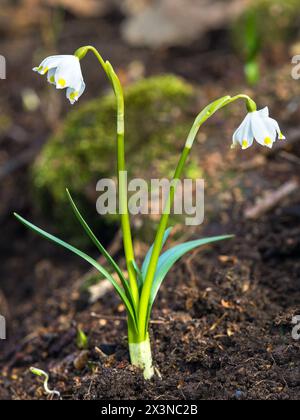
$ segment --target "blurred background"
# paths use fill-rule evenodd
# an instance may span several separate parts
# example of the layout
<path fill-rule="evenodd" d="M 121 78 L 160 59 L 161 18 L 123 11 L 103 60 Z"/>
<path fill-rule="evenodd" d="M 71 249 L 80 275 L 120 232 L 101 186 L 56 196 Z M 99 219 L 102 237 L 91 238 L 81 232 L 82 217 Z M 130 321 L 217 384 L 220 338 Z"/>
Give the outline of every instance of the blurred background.
<path fill-rule="evenodd" d="M 280 144 L 272 151 L 254 148 L 244 153 L 229 150 L 232 133 L 245 115 L 245 109 L 241 104 L 235 105 L 215 117 L 198 136 L 194 152 L 186 171 L 187 176 L 206 178 L 206 217 L 204 226 L 184 233 L 187 237 L 205 232 L 218 233 L 231 223 L 242 231 L 242 219 L 254 210 L 255 220 L 283 201 L 289 214 L 288 225 L 299 226 L 300 198 L 296 185 L 300 161 L 300 96 L 300 81 L 292 79 L 292 57 L 300 53 L 300 0 L 0 0 L 0 54 L 7 59 L 7 79 L 0 81 L 0 310 L 10 321 L 10 339 L 14 341 L 30 332 L 34 326 L 48 325 L 52 319 L 67 310 L 58 291 L 62 287 L 74 287 L 73 301 L 82 301 L 75 287 L 87 270 L 78 260 L 24 230 L 12 217 L 12 212 L 17 211 L 37 224 L 84 247 L 89 247 L 69 211 L 64 189 L 68 186 L 107 246 L 112 246 L 119 233 L 115 218 L 100 219 L 95 210 L 95 183 L 102 177 L 114 177 L 114 100 L 107 82 L 93 56 L 89 55 L 82 64 L 87 89 L 79 102 L 71 108 L 63 92 L 58 92 L 31 70 L 47 56 L 57 54 L 71 54 L 80 46 L 92 44 L 112 63 L 124 86 L 127 108 L 127 149 L 130 175 L 163 177 L 171 175 L 188 130 L 195 116 L 203 106 L 222 95 L 244 92 L 254 97 L 260 107 L 269 106 L 272 116 L 280 122 L 289 142 Z M 155 219 L 135 218 L 134 222 L 137 238 L 137 249 L 141 256 L 153 239 Z M 271 206 L 257 209 L 257 199 L 272 191 Z M 292 250 L 299 249 L 299 243 L 293 235 Z M 53 302 L 54 295 L 61 304 L 58 309 Z M 6 355 L 12 350 L 6 342 Z M 118 246 L 114 251 L 121 258 Z M 282 186 L 287 188 L 282 197 Z M 46 286 L 52 281 L 51 290 Z"/>

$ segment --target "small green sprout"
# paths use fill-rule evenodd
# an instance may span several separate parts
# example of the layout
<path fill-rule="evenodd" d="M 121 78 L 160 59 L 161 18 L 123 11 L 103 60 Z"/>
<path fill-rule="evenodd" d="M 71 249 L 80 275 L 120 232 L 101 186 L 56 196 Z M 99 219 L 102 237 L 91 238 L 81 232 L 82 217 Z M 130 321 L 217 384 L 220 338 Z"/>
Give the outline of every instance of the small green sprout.
<path fill-rule="evenodd" d="M 238 39 L 240 44 L 241 44 L 239 49 L 242 50 L 244 57 L 245 61 L 244 70 L 247 82 L 251 85 L 254 85 L 258 83 L 260 79 L 260 60 L 259 60 L 262 47 L 262 38 L 260 32 L 260 26 L 257 20 L 257 10 L 249 10 L 242 19 L 242 24 L 238 26 L 234 32 L 234 36 Z"/>
<path fill-rule="evenodd" d="M 123 91 L 120 81 L 111 64 L 103 59 L 95 47 L 88 46 L 78 49 L 74 56 L 53 56 L 45 60 L 34 70 L 43 75 L 47 75 L 48 81 L 59 89 L 67 89 L 67 97 L 73 105 L 84 92 L 85 86 L 79 62 L 91 51 L 98 60 L 112 86 L 117 101 L 117 115 L 116 140 L 118 171 L 120 218 L 123 237 L 124 251 L 128 276 L 125 275 L 117 263 L 110 255 L 99 240 L 80 212 L 68 190 L 66 192 L 72 210 L 82 228 L 116 275 L 115 277 L 95 259 L 71 245 L 37 227 L 17 214 L 14 216 L 25 226 L 46 239 L 66 249 L 80 257 L 94 267 L 105 278 L 112 284 L 123 303 L 126 309 L 128 317 L 128 333 L 129 351 L 132 364 L 142 369 L 145 379 L 151 379 L 155 373 L 152 358 L 149 334 L 149 327 L 152 309 L 157 295 L 164 280 L 171 269 L 184 255 L 200 247 L 229 239 L 233 237 L 232 235 L 219 236 L 191 241 L 176 246 L 162 253 L 171 232 L 169 225 L 169 220 L 175 197 L 176 187 L 183 174 L 184 168 L 198 133 L 203 124 L 220 110 L 239 100 L 245 101 L 248 113 L 245 119 L 233 135 L 233 147 L 248 148 L 254 144 L 254 138 L 259 144 L 270 149 L 278 138 L 282 140 L 285 138 L 281 131 L 277 122 L 269 117 L 269 109 L 258 110 L 255 102 L 248 95 L 225 96 L 214 101 L 205 107 L 198 115 L 189 133 L 172 180 L 172 184 L 166 202 L 165 208 L 161 216 L 154 242 L 147 254 L 140 268 L 136 262 L 132 236 L 128 202 L 125 151 L 125 108 Z M 45 392 L 58 395 L 56 391 L 49 391 L 48 386 L 48 375 L 42 371 L 34 369 L 33 373 L 45 377 Z M 77 346 L 84 348 L 87 344 L 87 338 L 83 332 L 79 331 L 77 339 Z"/>
<path fill-rule="evenodd" d="M 30 369 L 29 369 L 31 373 L 39 377 L 45 378 L 44 379 L 44 384 L 43 382 L 44 389 L 46 394 L 52 397 L 56 396 L 59 398 L 61 397 L 60 392 L 56 390 L 50 390 L 48 386 L 49 379 L 49 375 L 44 371 L 40 369 L 34 367 L 30 367 Z"/>
<path fill-rule="evenodd" d="M 86 350 L 88 347 L 88 338 L 87 336 L 82 329 L 78 328 L 77 332 L 76 343 L 78 349 L 81 350 Z"/>

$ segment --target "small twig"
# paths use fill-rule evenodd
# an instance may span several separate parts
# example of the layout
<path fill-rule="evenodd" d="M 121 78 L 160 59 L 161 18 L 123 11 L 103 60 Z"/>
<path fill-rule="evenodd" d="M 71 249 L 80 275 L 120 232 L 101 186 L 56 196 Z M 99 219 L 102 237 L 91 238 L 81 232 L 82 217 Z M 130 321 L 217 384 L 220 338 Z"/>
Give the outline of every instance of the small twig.
<path fill-rule="evenodd" d="M 243 161 L 235 165 L 235 168 L 240 171 L 245 171 L 243 172 L 249 171 L 256 170 L 254 169 L 260 168 L 266 165 L 267 161 L 266 156 L 261 154 L 257 154 L 253 159 L 245 161 Z"/>
<path fill-rule="evenodd" d="M 106 360 L 108 356 L 108 355 L 105 354 L 99 347 L 95 347 L 95 352 L 97 353 L 101 360 Z"/>
<path fill-rule="evenodd" d="M 116 316 L 100 315 L 93 312 L 89 315 L 91 315 L 91 317 L 96 318 L 101 320 L 116 321 L 127 321 L 127 319 L 126 317 Z"/>
<path fill-rule="evenodd" d="M 295 164 L 300 165 L 300 158 L 295 155 L 291 153 L 289 153 L 285 151 L 281 151 L 279 154 L 280 157 L 284 159 L 289 161 L 290 162 Z"/>
<path fill-rule="evenodd" d="M 193 268 L 193 267 L 192 263 L 195 257 L 199 252 L 199 250 L 194 250 L 190 256 L 190 257 L 187 258 L 184 263 L 187 269 L 188 273 L 190 277 L 190 283 L 194 285 L 197 283 L 197 276 Z"/>
<path fill-rule="evenodd" d="M 291 180 L 286 183 L 281 187 L 278 190 L 267 193 L 254 207 L 248 208 L 245 212 L 245 217 L 248 219 L 257 219 L 275 207 L 284 199 L 299 189 L 299 183 L 295 180 Z"/>
<path fill-rule="evenodd" d="M 25 151 L 21 153 L 15 158 L 10 160 L 0 168 L 0 181 L 1 181 L 11 174 L 32 162 L 32 161 L 35 157 L 40 149 L 40 145 L 34 145 L 34 146 Z"/>
<path fill-rule="evenodd" d="M 154 370 L 159 379 L 162 380 L 162 378 L 163 380 L 162 375 L 157 367 L 154 367 Z"/>
<path fill-rule="evenodd" d="M 127 317 L 117 316 L 113 316 L 97 314 L 93 312 L 89 315 L 91 315 L 91 317 L 96 318 L 101 320 L 105 320 L 117 322 L 118 321 L 127 322 Z M 169 323 L 173 322 L 170 320 L 166 320 L 162 319 L 160 320 L 151 320 L 150 323 L 153 324 L 160 325 Z"/>
<path fill-rule="evenodd" d="M 217 322 L 210 327 L 209 331 L 211 332 L 215 330 L 216 330 L 216 329 L 227 316 L 229 314 L 225 313 L 217 320 Z"/>

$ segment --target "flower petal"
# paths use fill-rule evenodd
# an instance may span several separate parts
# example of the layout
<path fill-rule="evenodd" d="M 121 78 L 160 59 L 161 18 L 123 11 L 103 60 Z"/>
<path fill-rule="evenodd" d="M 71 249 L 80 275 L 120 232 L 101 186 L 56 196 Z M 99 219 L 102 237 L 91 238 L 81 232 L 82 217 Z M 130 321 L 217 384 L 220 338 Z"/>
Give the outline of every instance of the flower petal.
<path fill-rule="evenodd" d="M 39 67 L 37 67 L 33 68 L 33 71 L 37 72 L 42 75 L 46 74 L 48 71 L 49 70 L 57 67 L 59 63 L 69 56 L 63 55 L 58 55 L 54 56 L 50 56 L 43 60 Z"/>
<path fill-rule="evenodd" d="M 269 124 L 269 119 L 267 118 L 263 118 L 261 117 L 261 113 L 259 111 L 257 112 L 252 113 L 251 118 L 251 123 L 252 131 L 257 142 L 263 146 L 265 146 L 269 148 L 272 148 L 273 144 L 276 140 L 276 132 L 275 127 L 271 124 Z"/>
<path fill-rule="evenodd" d="M 55 75 L 55 81 L 57 89 L 71 88 L 79 92 L 82 86 L 83 80 L 79 59 L 74 56 L 67 56 L 69 57 L 60 62 L 57 68 Z"/>
<path fill-rule="evenodd" d="M 85 89 L 85 85 L 82 74 L 79 58 L 73 55 L 57 55 L 46 58 L 39 67 L 35 67 L 33 70 L 43 75 L 47 73 L 47 79 L 49 83 L 55 85 L 57 89 L 67 89 L 67 97 L 73 105 L 83 93 Z"/>
<path fill-rule="evenodd" d="M 275 129 L 277 133 L 279 139 L 281 140 L 285 140 L 286 138 L 283 134 L 280 128 L 278 123 L 275 119 L 269 118 L 268 120 L 269 122 L 267 123 L 272 124 L 272 125 Z"/>
<path fill-rule="evenodd" d="M 269 118 L 269 108 L 267 107 L 264 108 L 256 112 L 263 118 Z"/>
<path fill-rule="evenodd" d="M 53 68 L 49 70 L 47 75 L 47 79 L 49 83 L 55 85 L 55 78 L 56 68 Z"/>
<path fill-rule="evenodd" d="M 233 147 L 234 147 L 238 144 L 242 145 L 241 146 L 244 150 L 252 146 L 253 145 L 254 137 L 252 132 L 251 123 L 251 119 L 250 114 L 248 114 L 240 126 L 236 131 L 233 136 Z"/>
<path fill-rule="evenodd" d="M 80 97 L 83 93 L 85 89 L 86 86 L 84 82 L 83 81 L 81 87 L 77 92 L 75 89 L 71 88 L 67 88 L 67 92 L 66 95 L 72 105 L 76 102 L 77 102 Z"/>

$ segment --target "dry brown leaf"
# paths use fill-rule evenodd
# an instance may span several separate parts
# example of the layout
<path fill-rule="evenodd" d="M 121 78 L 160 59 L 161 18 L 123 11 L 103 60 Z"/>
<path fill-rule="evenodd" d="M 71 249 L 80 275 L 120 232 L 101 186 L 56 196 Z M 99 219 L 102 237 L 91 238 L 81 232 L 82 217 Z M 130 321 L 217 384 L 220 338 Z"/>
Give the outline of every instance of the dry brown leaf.
<path fill-rule="evenodd" d="M 227 332 L 228 337 L 232 337 L 234 334 L 234 332 L 229 328 L 228 327 Z"/>
<path fill-rule="evenodd" d="M 233 263 L 234 265 L 237 264 L 238 260 L 239 259 L 235 256 L 232 256 L 220 255 L 218 258 L 220 262 L 225 264 L 229 263 Z"/>
<path fill-rule="evenodd" d="M 223 300 L 221 302 L 222 307 L 226 308 L 227 309 L 234 309 L 235 307 L 235 305 L 233 303 Z"/>
<path fill-rule="evenodd" d="M 249 282 L 245 282 L 247 283 L 244 283 L 242 289 L 243 293 L 245 293 L 249 291 L 250 287 L 250 283 Z"/>

